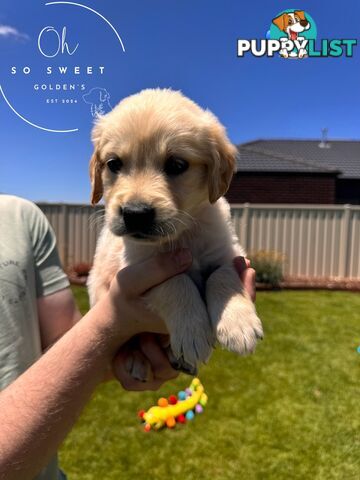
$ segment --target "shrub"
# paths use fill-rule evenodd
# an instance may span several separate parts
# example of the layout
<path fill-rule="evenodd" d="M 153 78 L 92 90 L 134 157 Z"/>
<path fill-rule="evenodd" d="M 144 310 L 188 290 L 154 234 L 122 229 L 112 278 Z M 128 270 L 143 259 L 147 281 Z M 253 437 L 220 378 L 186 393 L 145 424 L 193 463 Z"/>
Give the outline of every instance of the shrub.
<path fill-rule="evenodd" d="M 268 251 L 263 250 L 252 253 L 249 257 L 251 260 L 251 265 L 256 271 L 256 282 L 269 285 L 273 287 L 279 287 L 280 283 L 283 279 L 283 268 L 285 259 L 283 254 L 275 251 Z"/>

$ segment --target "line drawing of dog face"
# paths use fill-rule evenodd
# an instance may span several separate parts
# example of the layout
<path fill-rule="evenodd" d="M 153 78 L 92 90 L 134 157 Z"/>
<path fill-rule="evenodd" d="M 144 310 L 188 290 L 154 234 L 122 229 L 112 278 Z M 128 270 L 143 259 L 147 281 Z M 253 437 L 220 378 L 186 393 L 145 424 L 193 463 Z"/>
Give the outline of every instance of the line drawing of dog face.
<path fill-rule="evenodd" d="M 276 25 L 279 29 L 287 34 L 290 40 L 297 40 L 299 33 L 303 32 L 310 29 L 311 25 L 307 19 L 304 11 L 297 10 L 292 13 L 284 13 L 273 19 L 272 23 Z"/>
<path fill-rule="evenodd" d="M 99 115 L 104 115 L 112 110 L 109 100 L 110 99 L 110 95 L 105 88 L 94 87 L 87 93 L 82 96 L 84 102 L 91 105 L 91 114 L 94 119 Z"/>
<path fill-rule="evenodd" d="M 177 238 L 181 233 L 193 226 L 194 216 L 205 204 L 215 203 L 227 190 L 234 171 L 236 150 L 229 140 L 224 128 L 212 113 L 203 109 L 180 93 L 172 90 L 148 89 L 125 99 L 108 114 L 97 119 L 92 136 L 95 148 L 90 164 L 90 172 L 92 183 L 92 204 L 96 203 L 104 196 L 106 207 L 107 222 L 112 233 L 142 243 L 161 243 Z"/>

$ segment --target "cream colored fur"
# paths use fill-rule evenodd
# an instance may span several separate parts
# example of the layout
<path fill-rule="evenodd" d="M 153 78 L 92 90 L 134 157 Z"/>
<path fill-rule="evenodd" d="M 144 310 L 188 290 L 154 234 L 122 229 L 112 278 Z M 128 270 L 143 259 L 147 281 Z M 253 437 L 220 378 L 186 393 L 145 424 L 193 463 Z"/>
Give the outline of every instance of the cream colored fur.
<path fill-rule="evenodd" d="M 141 261 L 159 252 L 182 247 L 190 248 L 193 256 L 192 268 L 185 274 L 179 275 L 151 290 L 146 296 L 149 306 L 163 318 L 170 334 L 171 350 L 179 366 L 194 373 L 200 363 L 208 361 L 216 338 L 227 349 L 242 354 L 254 351 L 257 338 L 262 337 L 262 327 L 252 302 L 244 290 L 232 264 L 233 257 L 245 254 L 233 231 L 228 203 L 222 196 L 227 190 L 234 170 L 236 151 L 226 136 L 225 130 L 213 114 L 202 109 L 178 92 L 157 89 L 143 91 L 122 101 L 112 112 L 100 118 L 92 133 L 95 149 L 90 166 L 94 203 L 104 196 L 106 207 L 106 221 L 97 245 L 93 268 L 89 276 L 88 287 L 92 306 L 106 291 L 115 273 L 127 265 Z M 118 210 L 129 201 L 150 204 L 155 208 L 161 234 L 156 239 L 136 240 L 129 235 L 117 236 L 112 232 L 122 230 L 122 220 Z M 163 173 L 163 165 L 169 155 L 180 157 L 189 162 L 189 170 L 172 178 Z M 117 174 L 110 172 L 105 163 L 114 154 L 123 160 L 123 169 Z M 133 375 L 141 376 L 135 362 L 133 368 Z"/>

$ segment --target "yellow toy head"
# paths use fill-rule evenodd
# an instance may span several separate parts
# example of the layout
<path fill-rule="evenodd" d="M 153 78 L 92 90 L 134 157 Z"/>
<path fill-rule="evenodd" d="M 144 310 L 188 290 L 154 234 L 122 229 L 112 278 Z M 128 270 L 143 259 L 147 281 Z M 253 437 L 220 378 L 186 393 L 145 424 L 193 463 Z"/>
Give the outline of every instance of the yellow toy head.
<path fill-rule="evenodd" d="M 149 411 L 144 414 L 143 419 L 145 420 L 146 424 L 150 425 L 150 427 L 156 430 L 160 429 L 164 424 L 164 421 L 158 418 L 154 413 L 150 411 L 151 409 Z"/>

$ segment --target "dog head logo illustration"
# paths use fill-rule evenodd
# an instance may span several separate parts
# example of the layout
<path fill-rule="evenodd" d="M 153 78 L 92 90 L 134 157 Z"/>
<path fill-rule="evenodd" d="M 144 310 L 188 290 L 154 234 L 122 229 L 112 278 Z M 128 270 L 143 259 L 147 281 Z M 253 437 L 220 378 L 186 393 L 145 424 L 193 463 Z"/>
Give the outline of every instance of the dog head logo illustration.
<path fill-rule="evenodd" d="M 289 39 L 294 40 L 298 38 L 299 33 L 304 31 L 310 29 L 310 23 L 307 19 L 304 11 L 294 11 L 294 13 L 284 13 L 275 18 L 272 22 L 282 31 L 286 32 Z"/>
<path fill-rule="evenodd" d="M 286 58 L 303 58 L 308 56 L 308 52 L 306 48 L 307 40 L 312 39 L 316 39 L 316 26 L 314 21 L 309 14 L 302 10 L 286 10 L 277 15 L 272 21 L 272 24 L 269 33 L 269 38 L 281 40 L 285 46 L 280 51 L 280 55 Z M 294 44 L 292 51 L 289 51 L 289 45 Z"/>
<path fill-rule="evenodd" d="M 91 105 L 91 114 L 95 119 L 99 115 L 103 115 L 107 113 L 112 110 L 112 108 L 109 102 L 110 96 L 106 89 L 97 87 L 91 89 L 88 93 L 84 94 L 82 98 L 84 102 Z"/>

